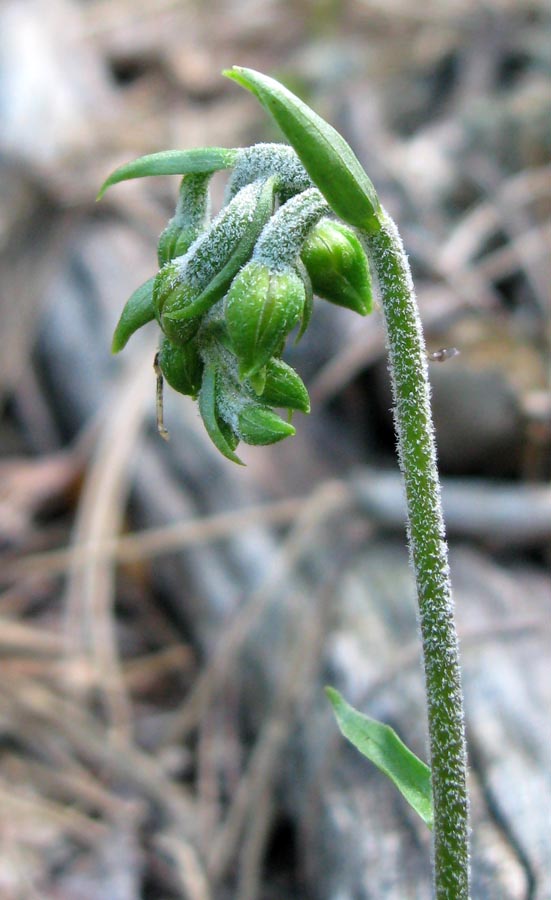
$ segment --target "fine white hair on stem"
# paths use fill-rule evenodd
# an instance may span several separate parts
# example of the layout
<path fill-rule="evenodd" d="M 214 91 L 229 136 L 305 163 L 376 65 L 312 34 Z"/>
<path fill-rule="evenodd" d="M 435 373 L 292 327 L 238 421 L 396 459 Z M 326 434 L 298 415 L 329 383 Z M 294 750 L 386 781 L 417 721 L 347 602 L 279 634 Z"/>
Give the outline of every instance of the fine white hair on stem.
<path fill-rule="evenodd" d="M 460 667 L 439 483 L 431 408 L 426 349 L 409 264 L 397 229 L 391 218 L 384 213 L 380 230 L 374 234 L 361 236 L 377 277 L 386 325 L 390 372 L 394 399 L 394 416 L 399 458 L 404 480 L 408 512 L 408 540 L 410 556 L 417 583 L 420 631 L 422 637 L 429 725 L 429 738 L 434 808 L 434 855 L 436 900 L 467 900 L 469 892 L 468 829 L 468 802 L 466 786 L 466 750 Z"/>

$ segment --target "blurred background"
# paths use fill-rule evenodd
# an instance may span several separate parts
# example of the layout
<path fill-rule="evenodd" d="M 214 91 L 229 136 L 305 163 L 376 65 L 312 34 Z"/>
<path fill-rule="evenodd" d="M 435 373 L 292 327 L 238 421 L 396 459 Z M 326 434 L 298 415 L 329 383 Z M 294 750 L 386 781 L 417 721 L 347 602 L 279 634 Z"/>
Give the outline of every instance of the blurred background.
<path fill-rule="evenodd" d="M 549 7 L 541 0 L 354 0 L 266 0 L 5 0 L 0 7 L 0 544 L 0 898 L 64 900 L 232 900 L 429 898 L 429 836 L 391 785 L 341 740 L 321 688 L 330 682 L 360 709 L 393 725 L 414 750 L 425 759 L 425 717 L 412 577 L 408 565 L 380 313 L 364 319 L 318 301 L 309 334 L 287 357 L 311 389 L 312 414 L 297 418 L 297 436 L 271 448 L 242 448 L 247 468 L 234 467 L 211 446 L 192 401 L 167 390 L 165 416 L 172 440 L 163 443 L 155 430 L 154 326 L 137 333 L 119 359 L 109 356 L 110 336 L 127 296 L 156 271 L 156 240 L 175 206 L 178 177 L 137 181 L 117 186 L 96 206 L 97 187 L 116 165 L 151 151 L 209 145 L 236 146 L 281 138 L 253 98 L 219 74 L 233 63 L 256 68 L 285 82 L 345 134 L 399 224 L 414 272 L 430 352 L 456 346 L 461 355 L 430 365 L 465 683 L 473 823 L 473 898 L 549 899 L 549 673 L 550 403 L 548 391 L 551 171 Z M 222 199 L 224 178 L 215 176 L 214 205 Z"/>

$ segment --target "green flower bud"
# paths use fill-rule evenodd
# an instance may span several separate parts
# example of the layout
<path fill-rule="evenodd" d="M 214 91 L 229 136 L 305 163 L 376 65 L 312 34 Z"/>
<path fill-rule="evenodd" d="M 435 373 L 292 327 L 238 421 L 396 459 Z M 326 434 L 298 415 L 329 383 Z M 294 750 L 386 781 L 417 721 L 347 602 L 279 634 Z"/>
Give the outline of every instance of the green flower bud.
<path fill-rule="evenodd" d="M 153 300 L 156 318 L 163 332 L 173 344 L 182 346 L 189 342 L 196 334 L 201 323 L 201 315 L 186 320 L 177 322 L 163 317 L 162 313 L 166 301 L 174 290 L 172 286 L 177 275 L 176 263 L 169 261 L 160 271 L 155 279 L 153 290 Z"/>
<path fill-rule="evenodd" d="M 155 311 L 153 297 L 155 275 L 135 290 L 125 305 L 115 330 L 112 341 L 112 353 L 119 353 L 125 346 L 129 339 L 135 331 L 155 318 Z"/>
<path fill-rule="evenodd" d="M 266 445 L 275 443 L 287 437 L 296 434 L 293 426 L 282 419 L 268 407 L 251 405 L 245 407 L 238 415 L 238 424 L 237 431 L 241 440 L 250 445 Z"/>
<path fill-rule="evenodd" d="M 168 339 L 164 337 L 159 351 L 158 362 L 164 377 L 169 385 L 175 390 L 182 394 L 196 398 L 201 386 L 203 370 L 203 363 L 196 343 L 192 341 L 183 346 L 175 346 Z"/>
<path fill-rule="evenodd" d="M 239 440 L 233 429 L 220 415 L 219 410 L 220 400 L 219 396 L 218 375 L 215 366 L 208 366 L 205 370 L 198 399 L 199 403 L 199 410 L 208 434 L 215 446 L 227 459 L 243 466 L 243 463 L 234 452 Z"/>
<path fill-rule="evenodd" d="M 324 218 L 313 228 L 305 242 L 300 256 L 310 277 L 314 293 L 330 302 L 350 309 L 363 316 L 372 311 L 372 285 L 368 261 L 360 241 L 351 229 L 340 223 Z"/>
<path fill-rule="evenodd" d="M 201 316 L 223 297 L 239 269 L 249 259 L 257 239 L 272 213 L 276 180 L 271 178 L 264 182 L 258 181 L 243 188 L 228 205 L 223 208 L 210 227 L 191 246 L 185 255 L 163 267 L 157 279 L 155 301 L 161 326 L 167 334 L 170 323 L 181 322 Z"/>
<path fill-rule="evenodd" d="M 208 208 L 209 204 L 208 187 L 211 175 L 187 175 L 182 180 L 178 201 L 175 214 L 159 238 L 158 247 L 158 260 L 160 267 L 175 258 L 184 255 L 192 244 L 206 228 L 208 221 Z"/>
<path fill-rule="evenodd" d="M 253 260 L 245 266 L 233 281 L 225 302 L 225 314 L 229 335 L 239 361 L 239 377 L 250 378 L 264 367 L 299 320 L 304 309 L 305 295 L 304 285 L 298 273 L 290 266 L 277 271 L 260 262 Z"/>
<path fill-rule="evenodd" d="M 307 390 L 302 380 L 294 369 L 282 360 L 274 358 L 267 364 L 264 390 L 259 399 L 269 407 L 281 407 L 306 413 L 310 413 L 310 402 Z"/>

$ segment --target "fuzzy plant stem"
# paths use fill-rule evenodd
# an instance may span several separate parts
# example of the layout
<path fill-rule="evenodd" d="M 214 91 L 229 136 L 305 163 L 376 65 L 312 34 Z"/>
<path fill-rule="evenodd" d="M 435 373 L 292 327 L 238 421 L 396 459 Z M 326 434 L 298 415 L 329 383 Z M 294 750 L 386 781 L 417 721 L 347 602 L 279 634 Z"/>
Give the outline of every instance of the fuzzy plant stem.
<path fill-rule="evenodd" d="M 469 900 L 468 803 L 466 780 L 466 750 L 461 679 L 449 573 L 448 556 L 441 505 L 425 347 L 409 265 L 399 234 L 392 220 L 385 214 L 382 227 L 376 234 L 363 233 L 363 239 L 378 278 L 387 331 L 390 370 L 394 396 L 394 412 L 400 463 L 404 477 L 408 512 L 408 535 L 411 558 L 416 578 L 425 672 L 434 812 L 434 837 L 433 856 L 436 900 Z"/>

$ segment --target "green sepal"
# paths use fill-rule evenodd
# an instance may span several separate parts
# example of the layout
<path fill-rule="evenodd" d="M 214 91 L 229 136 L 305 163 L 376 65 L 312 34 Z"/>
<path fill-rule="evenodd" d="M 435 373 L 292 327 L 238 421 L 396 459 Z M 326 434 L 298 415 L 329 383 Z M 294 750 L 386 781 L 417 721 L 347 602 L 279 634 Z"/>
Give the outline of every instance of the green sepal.
<path fill-rule="evenodd" d="M 311 280 L 307 270 L 301 259 L 299 257 L 294 264 L 303 282 L 305 290 L 305 300 L 300 325 L 295 341 L 295 346 L 299 343 L 307 329 L 310 323 L 314 305 L 314 294 Z"/>
<path fill-rule="evenodd" d="M 217 407 L 217 376 L 216 369 L 212 366 L 205 368 L 201 389 L 198 396 L 199 410 L 207 432 L 214 445 L 227 459 L 240 465 L 244 465 L 242 461 L 234 452 L 235 444 L 228 431 L 229 426 L 219 417 Z M 234 434 L 231 428 L 230 433 Z"/>
<path fill-rule="evenodd" d="M 241 440 L 235 433 L 232 428 L 221 416 L 217 416 L 217 425 L 226 442 L 233 452 L 236 448 Z"/>
<path fill-rule="evenodd" d="M 325 692 L 334 710 L 339 728 L 344 737 L 363 755 L 373 763 L 392 781 L 409 804 L 432 831 L 433 825 L 433 806 L 430 768 L 407 747 L 391 727 L 360 713 L 347 703 L 344 699 L 334 688 L 326 687 Z"/>
<path fill-rule="evenodd" d="M 281 359 L 272 358 L 267 365 L 264 390 L 258 398 L 268 406 L 286 408 L 290 410 L 298 410 L 306 414 L 310 413 L 310 399 L 306 388 L 302 380 L 296 371 Z"/>
<path fill-rule="evenodd" d="M 339 133 L 295 95 L 275 80 L 251 69 L 234 66 L 231 70 L 227 70 L 222 73 L 253 93 L 264 107 L 273 117 L 296 152 L 313 182 L 319 189 L 337 216 L 351 225 L 374 233 L 381 228 L 381 206 L 374 187 L 349 145 Z"/>
<path fill-rule="evenodd" d="M 249 382 L 254 392 L 259 396 L 264 392 L 266 383 L 267 372 L 266 365 L 260 370 L 249 377 Z"/>
<path fill-rule="evenodd" d="M 286 422 L 270 409 L 263 406 L 250 405 L 245 407 L 238 415 L 238 425 L 237 429 L 240 439 L 251 445 L 270 445 L 295 434 L 295 429 L 290 423 Z"/>
<path fill-rule="evenodd" d="M 233 281 L 225 302 L 225 317 L 231 341 L 239 361 L 239 375 L 241 379 L 250 378 L 260 371 L 280 348 L 282 342 L 299 320 L 304 308 L 305 292 L 304 285 L 298 273 L 290 267 L 275 272 L 265 265 L 253 260 L 242 269 Z"/>
<path fill-rule="evenodd" d="M 334 304 L 345 307 L 364 316 L 372 311 L 373 299 L 373 291 L 368 259 L 360 241 L 354 232 L 347 226 L 329 219 L 323 219 L 311 231 L 303 246 L 301 258 L 309 274 L 313 290 L 316 295 Z"/>
<path fill-rule="evenodd" d="M 178 174 L 209 174 L 232 167 L 235 163 L 239 154 L 239 149 L 232 149 L 211 147 L 186 150 L 170 150 L 144 156 L 122 165 L 113 171 L 104 182 L 98 194 L 97 199 L 101 199 L 108 188 L 120 182 L 150 176 Z"/>
<path fill-rule="evenodd" d="M 179 393 L 196 398 L 201 387 L 203 370 L 203 363 L 196 343 L 192 341 L 182 347 L 173 345 L 165 336 L 162 341 L 159 352 L 158 362 L 164 377 L 169 385 Z"/>
<path fill-rule="evenodd" d="M 196 261 L 201 253 L 211 266 L 209 247 L 215 246 L 220 243 L 218 235 L 230 234 L 237 237 L 236 243 L 226 243 L 225 248 L 229 252 L 219 270 L 204 283 L 198 291 L 195 283 L 190 283 L 184 279 L 163 302 L 162 311 L 162 325 L 166 319 L 171 323 L 177 323 L 202 315 L 224 296 L 236 274 L 250 257 L 261 231 L 273 212 L 274 196 L 277 180 L 275 177 L 268 179 L 260 186 L 257 201 L 253 214 L 239 217 L 239 193 L 224 209 L 209 231 L 205 233 L 204 239 L 198 247 Z M 199 264 L 195 263 L 197 274 L 194 282 L 200 280 Z M 188 265 L 192 267 L 195 261 L 191 256 Z"/>
<path fill-rule="evenodd" d="M 155 318 L 155 311 L 153 299 L 153 290 L 156 276 L 152 276 L 131 295 L 124 307 L 113 335 L 111 350 L 115 354 L 121 351 L 126 345 L 130 337 L 140 328 Z"/>

